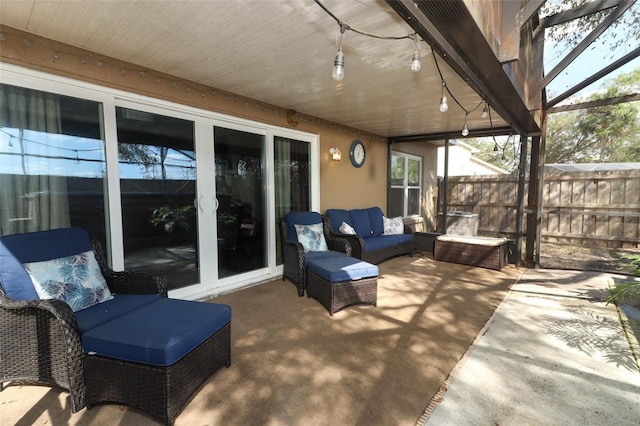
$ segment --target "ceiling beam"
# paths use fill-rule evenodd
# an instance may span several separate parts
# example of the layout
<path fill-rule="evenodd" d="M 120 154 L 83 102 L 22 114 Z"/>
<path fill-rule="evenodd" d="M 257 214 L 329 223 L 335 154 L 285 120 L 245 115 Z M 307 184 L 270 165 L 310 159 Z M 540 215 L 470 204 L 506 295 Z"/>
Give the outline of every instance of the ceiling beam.
<path fill-rule="evenodd" d="M 546 0 L 528 0 L 522 10 L 521 8 L 516 18 L 516 22 L 519 28 L 522 28 L 538 11 L 544 4 Z"/>
<path fill-rule="evenodd" d="M 467 138 L 473 138 L 497 136 L 513 134 L 514 133 L 513 129 L 507 126 L 500 127 L 481 129 L 471 129 L 468 137 L 461 137 L 460 131 L 450 132 L 444 132 L 425 134 L 392 137 L 388 138 L 389 142 L 394 143 L 413 142 L 436 141 L 440 141 L 448 139 L 456 139 L 463 140 Z"/>
<path fill-rule="evenodd" d="M 564 23 L 586 16 L 612 8 L 619 6 L 621 3 L 631 1 L 629 0 L 599 0 L 586 3 L 576 8 L 564 11 L 545 17 L 540 20 L 540 26 L 546 28 Z"/>
<path fill-rule="evenodd" d="M 386 0 L 389 5 L 428 43 L 467 84 L 489 103 L 492 108 L 520 134 L 540 134 L 540 129 L 519 93 L 507 75 L 466 6 L 464 0 L 450 0 L 446 1 L 428 0 Z"/>
<path fill-rule="evenodd" d="M 622 2 L 616 9 L 609 13 L 605 19 L 599 23 L 595 29 L 590 33 L 564 58 L 543 78 L 543 87 L 546 87 L 554 79 L 570 64 L 597 38 L 605 31 L 628 9 L 635 3 L 635 0 Z"/>
<path fill-rule="evenodd" d="M 552 99 L 547 104 L 547 108 L 551 108 L 574 94 L 622 66 L 626 64 L 640 55 L 640 46 L 634 50 L 591 76 L 587 78 L 575 86 Z"/>
<path fill-rule="evenodd" d="M 562 106 L 554 107 L 547 110 L 548 114 L 571 111 L 575 110 L 591 108 L 605 106 L 623 103 L 630 102 L 640 101 L 640 94 L 635 93 L 612 98 L 602 99 L 597 100 Z"/>

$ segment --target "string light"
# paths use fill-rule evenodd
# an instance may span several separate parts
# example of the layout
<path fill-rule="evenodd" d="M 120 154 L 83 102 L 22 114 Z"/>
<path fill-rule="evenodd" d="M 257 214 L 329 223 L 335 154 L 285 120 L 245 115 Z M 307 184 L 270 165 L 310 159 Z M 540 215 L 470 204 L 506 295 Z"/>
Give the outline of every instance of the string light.
<path fill-rule="evenodd" d="M 482 112 L 482 118 L 485 119 L 488 117 L 489 111 L 489 107 L 485 100 L 485 105 Z"/>
<path fill-rule="evenodd" d="M 333 67 L 332 76 L 335 81 L 341 81 L 344 77 L 344 55 L 342 50 L 343 38 L 344 33 L 347 28 L 345 24 L 340 24 L 339 49 L 337 53 L 335 58 Z"/>
<path fill-rule="evenodd" d="M 418 40 L 417 33 L 414 33 L 413 37 L 414 45 L 414 51 L 411 63 L 410 68 L 412 72 L 416 72 L 420 71 L 421 67 L 420 53 L 419 51 L 418 44 Z"/>
<path fill-rule="evenodd" d="M 446 112 L 448 109 L 448 105 L 447 98 L 445 92 L 446 87 L 446 83 L 443 79 L 442 82 L 442 93 L 439 108 L 440 112 Z"/>
<path fill-rule="evenodd" d="M 469 131 L 468 127 L 467 120 L 468 113 L 465 113 L 465 119 L 463 128 L 461 134 L 465 137 L 469 135 Z"/>

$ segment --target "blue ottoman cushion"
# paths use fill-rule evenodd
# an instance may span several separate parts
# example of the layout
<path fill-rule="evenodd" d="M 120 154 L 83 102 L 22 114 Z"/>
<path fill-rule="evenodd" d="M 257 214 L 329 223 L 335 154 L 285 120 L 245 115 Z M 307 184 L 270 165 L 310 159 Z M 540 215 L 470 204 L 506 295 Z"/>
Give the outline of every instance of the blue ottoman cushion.
<path fill-rule="evenodd" d="M 308 270 L 316 274 L 329 282 L 335 282 L 350 281 L 365 278 L 378 277 L 378 267 L 374 265 L 356 258 L 345 256 L 341 257 L 337 257 L 317 259 L 313 260 L 308 263 Z"/>
<path fill-rule="evenodd" d="M 108 301 L 94 305 L 88 308 L 75 312 L 78 325 L 81 334 L 97 326 L 134 310 L 140 307 L 154 302 L 163 297 L 160 294 L 150 295 L 114 294 L 114 298 Z"/>
<path fill-rule="evenodd" d="M 179 360 L 231 321 L 231 309 L 228 305 L 160 298 L 154 302 L 150 303 L 114 319 L 102 325 L 95 326 L 82 334 L 82 346 L 86 352 L 133 362 L 162 366 L 169 366 Z"/>

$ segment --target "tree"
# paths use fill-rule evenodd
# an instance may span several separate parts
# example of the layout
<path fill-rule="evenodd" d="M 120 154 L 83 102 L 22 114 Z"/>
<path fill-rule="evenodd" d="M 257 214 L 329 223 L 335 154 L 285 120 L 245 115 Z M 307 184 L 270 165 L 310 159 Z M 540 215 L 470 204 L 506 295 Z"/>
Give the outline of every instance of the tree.
<path fill-rule="evenodd" d="M 636 2 L 618 19 L 613 23 L 609 31 L 599 40 L 602 44 L 608 46 L 612 53 L 625 46 L 634 47 L 636 41 L 640 39 L 640 2 Z M 574 47 L 583 39 L 584 35 L 593 30 L 611 12 L 612 8 L 597 12 L 547 29 L 545 37 L 548 41 L 565 43 L 569 46 Z M 593 3 L 593 0 L 547 0 L 542 8 L 541 15 L 547 17 L 563 11 L 575 9 L 588 3 Z"/>
<path fill-rule="evenodd" d="M 508 136 L 501 136 L 481 138 L 475 138 L 465 139 L 464 142 L 480 150 L 472 155 L 477 158 L 491 164 L 513 173 L 517 168 L 519 164 L 520 146 L 519 136 L 514 135 Z"/>
<path fill-rule="evenodd" d="M 546 154 L 546 163 L 583 163 L 606 162 L 640 162 L 640 127 L 638 102 L 616 104 L 553 114 L 548 117 Z M 589 96 L 586 101 L 608 99 L 635 92 L 640 88 L 640 68 L 629 73 L 619 75 L 602 90 Z"/>

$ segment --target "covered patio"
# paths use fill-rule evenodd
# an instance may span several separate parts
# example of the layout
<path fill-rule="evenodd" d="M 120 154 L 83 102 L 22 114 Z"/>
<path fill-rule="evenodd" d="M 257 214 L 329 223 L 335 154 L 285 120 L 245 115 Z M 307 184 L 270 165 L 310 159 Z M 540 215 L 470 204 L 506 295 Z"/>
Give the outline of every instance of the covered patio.
<path fill-rule="evenodd" d="M 176 425 L 213 424 L 329 425 L 338 424 L 364 425 L 476 423 L 473 419 L 516 421 L 537 412 L 542 422 L 549 413 L 568 415 L 577 395 L 570 391 L 560 397 L 549 389 L 564 383 L 581 390 L 579 408 L 592 403 L 591 412 L 582 412 L 582 424 L 601 424 L 599 418 L 629 425 L 640 413 L 634 401 L 640 381 L 629 346 L 621 331 L 615 307 L 604 305 L 608 274 L 522 270 L 511 265 L 499 272 L 485 269 L 434 261 L 430 255 L 396 258 L 380 265 L 378 306 L 353 306 L 331 316 L 315 299 L 299 298 L 291 283 L 279 280 L 212 299 L 231 305 L 234 313 L 232 367 L 220 371 L 209 379 L 176 420 Z M 114 405 L 100 406 L 71 415 L 65 391 L 43 387 L 8 385 L 0 395 L 3 423 L 20 425 L 35 424 L 93 424 L 150 425 L 156 423 L 133 409 Z M 519 384 L 532 386 L 528 395 L 512 389 Z M 579 364 L 565 369 L 562 359 L 575 360 Z M 549 390 L 535 384 L 544 376 Z M 583 313 L 571 324 L 576 309 Z M 546 397 L 544 409 L 537 401 Z M 603 395 L 609 395 L 606 403 L 600 404 Z M 482 341 L 488 334 L 494 341 Z"/>
<path fill-rule="evenodd" d="M 417 217 L 434 226 L 438 213 L 434 200 L 436 148 L 462 136 L 475 137 L 511 132 L 521 136 L 522 151 L 517 213 L 518 231 L 517 249 L 532 265 L 538 244 L 540 166 L 544 163 L 545 83 L 541 62 L 543 45 L 537 12 L 545 1 L 491 2 L 406 0 L 361 2 L 299 1 L 140 2 L 57 2 L 25 4 L 10 1 L 0 4 L 0 57 L 4 84 L 81 98 L 90 90 L 89 100 L 108 111 L 109 126 L 99 138 L 108 153 L 106 192 L 98 196 L 97 228 L 104 234 L 114 269 L 124 269 L 128 254 L 126 221 L 135 216 L 149 225 L 148 217 L 125 214 L 116 200 L 121 200 L 115 108 L 125 108 L 136 118 L 174 114 L 194 125 L 200 159 L 198 185 L 184 199 L 200 213 L 199 225 L 188 244 L 190 273 L 196 277 L 169 296 L 226 303 L 233 308 L 231 368 L 214 373 L 177 419 L 175 424 L 363 425 L 426 424 L 433 415 L 433 424 L 457 423 L 478 417 L 466 409 L 495 410 L 495 401 L 489 398 L 495 383 L 466 381 L 480 400 L 435 413 L 448 388 L 463 371 L 482 378 L 488 365 L 497 376 L 508 377 L 506 353 L 522 343 L 520 325 L 539 322 L 538 308 L 558 304 L 559 314 L 582 303 L 593 304 L 607 320 L 599 325 L 615 329 L 616 307 L 602 305 L 609 276 L 575 273 L 561 277 L 510 265 L 499 271 L 434 261 L 431 254 L 397 258 L 381 263 L 377 306 L 353 306 L 330 316 L 316 300 L 298 297 L 292 284 L 279 278 L 282 270 L 275 225 L 281 213 L 271 175 L 258 183 L 261 229 L 256 266 L 229 279 L 225 274 L 216 212 L 222 188 L 218 181 L 212 122 L 223 116 L 232 126 L 256 129 L 256 134 L 272 136 L 278 132 L 309 145 L 310 189 L 307 204 L 284 207 L 324 211 L 331 207 L 356 208 L 378 205 L 387 211 L 392 205 L 390 167 L 394 152 L 421 158 L 420 208 Z M 40 424 L 156 424 L 136 410 L 111 404 L 71 414 L 65 390 L 8 384 L 0 394 L 0 423 L 21 425 Z M 632 352 L 621 332 L 610 336 L 616 353 L 597 351 L 585 354 L 593 361 L 586 379 L 580 367 L 557 375 L 585 387 L 597 376 L 602 387 L 580 396 L 596 402 L 603 393 L 617 400 L 593 405 L 600 415 L 624 425 L 640 416 L 633 399 L 640 385 Z M 504 305 L 521 307 L 512 296 L 516 287 L 521 295 L 537 293 L 530 317 L 521 312 L 523 324 L 501 321 L 495 333 L 503 338 L 492 361 L 480 360 L 480 371 L 466 368 L 483 335 L 493 330 L 496 309 Z M 520 361 L 547 368 L 551 362 L 586 352 L 574 343 L 584 338 L 585 329 L 575 327 L 558 334 L 554 352 L 536 353 L 536 346 L 526 346 Z M 344 36 L 345 79 L 330 79 L 340 35 Z M 365 164 L 353 168 L 348 159 L 353 140 L 363 141 L 367 154 Z M 234 163 L 223 170 L 246 182 L 238 160 L 244 148 L 234 140 L 223 147 L 236 149 Z M 619 17 L 632 2 L 596 1 L 592 10 L 615 10 Z M 412 73 L 408 65 L 415 48 L 421 54 L 422 73 Z M 251 160 L 274 158 L 269 138 Z M 358 35 L 355 28 L 390 36 L 388 40 Z M 552 295 L 543 290 L 570 283 L 572 289 Z M 573 401 L 557 398 L 558 413 Z M 337 147 L 343 152 L 340 163 L 329 154 Z M 449 399 L 467 400 L 464 388 Z M 534 336 L 546 335 L 549 330 L 536 328 Z M 449 98 L 449 111 L 442 107 L 444 96 Z M 504 415 L 490 420 L 501 425 Z M 527 171 L 529 188 L 524 191 Z"/>

